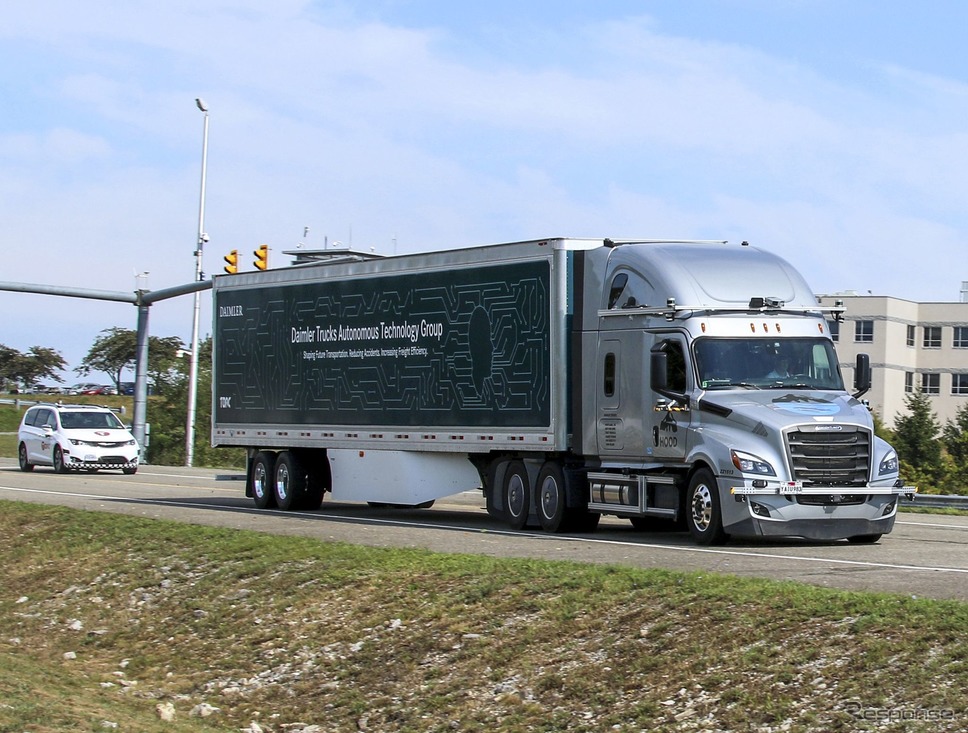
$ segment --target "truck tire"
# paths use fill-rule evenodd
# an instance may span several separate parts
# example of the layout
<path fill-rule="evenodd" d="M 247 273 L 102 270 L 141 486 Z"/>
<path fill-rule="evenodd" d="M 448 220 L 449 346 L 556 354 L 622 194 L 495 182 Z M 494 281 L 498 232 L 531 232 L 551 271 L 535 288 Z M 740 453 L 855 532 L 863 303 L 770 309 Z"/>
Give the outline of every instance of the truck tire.
<path fill-rule="evenodd" d="M 697 543 L 703 545 L 715 545 L 724 543 L 728 537 L 723 528 L 721 507 L 718 484 L 713 474 L 706 467 L 696 471 L 690 481 L 687 494 L 687 522 L 690 533 Z"/>
<path fill-rule="evenodd" d="M 527 524 L 529 518 L 531 503 L 531 488 L 529 475 L 525 464 L 519 460 L 510 461 L 505 473 L 503 485 L 503 504 L 507 520 L 510 527 L 517 530 L 523 529 Z"/>
<path fill-rule="evenodd" d="M 299 461 L 290 451 L 283 451 L 278 455 L 275 466 L 273 488 L 276 504 L 279 509 L 286 511 L 298 509 L 306 494 L 306 474 Z"/>
<path fill-rule="evenodd" d="M 565 475 L 557 461 L 546 461 L 542 467 L 537 479 L 537 511 L 540 524 L 545 531 L 553 533 L 568 531 L 567 492 Z"/>
<path fill-rule="evenodd" d="M 505 503 L 503 499 L 504 493 L 503 481 L 508 461 L 500 457 L 492 460 L 482 473 L 485 505 L 488 515 L 495 520 L 503 523 L 507 519 L 506 514 Z"/>
<path fill-rule="evenodd" d="M 274 476 L 274 454 L 267 452 L 258 452 L 253 460 L 251 493 L 254 499 L 255 506 L 260 509 L 270 508 L 276 503 L 272 487 Z"/>

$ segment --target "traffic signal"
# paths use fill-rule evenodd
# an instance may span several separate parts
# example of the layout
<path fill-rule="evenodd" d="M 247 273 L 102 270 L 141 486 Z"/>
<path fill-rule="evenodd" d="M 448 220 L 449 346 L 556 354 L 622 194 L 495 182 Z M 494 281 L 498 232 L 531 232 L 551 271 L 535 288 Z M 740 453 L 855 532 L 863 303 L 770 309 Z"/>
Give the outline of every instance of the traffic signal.
<path fill-rule="evenodd" d="M 268 267 L 268 247 L 266 244 L 262 244 L 254 251 L 255 259 L 253 264 L 257 269 L 265 271 Z"/>
<path fill-rule="evenodd" d="M 223 270 L 228 274 L 236 274 L 238 271 L 238 251 L 234 249 L 223 258 L 226 263 Z"/>

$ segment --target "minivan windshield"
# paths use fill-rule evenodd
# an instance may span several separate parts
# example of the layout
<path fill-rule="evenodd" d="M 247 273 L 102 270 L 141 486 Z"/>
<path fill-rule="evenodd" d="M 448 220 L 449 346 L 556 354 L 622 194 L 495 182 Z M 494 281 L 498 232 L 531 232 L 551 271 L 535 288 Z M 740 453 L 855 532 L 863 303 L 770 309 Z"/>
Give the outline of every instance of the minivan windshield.
<path fill-rule="evenodd" d="M 789 388 L 843 390 L 843 382 L 833 345 L 827 338 L 718 338 L 708 337 L 697 340 L 694 347 L 700 385 L 703 389 L 756 388 Z"/>

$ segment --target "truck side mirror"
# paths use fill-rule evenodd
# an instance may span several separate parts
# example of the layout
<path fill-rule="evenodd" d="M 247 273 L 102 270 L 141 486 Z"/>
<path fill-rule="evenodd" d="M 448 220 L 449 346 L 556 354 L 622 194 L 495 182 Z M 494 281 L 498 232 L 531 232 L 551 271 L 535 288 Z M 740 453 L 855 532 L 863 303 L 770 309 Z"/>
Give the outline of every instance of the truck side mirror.
<path fill-rule="evenodd" d="M 668 377 L 668 355 L 660 346 L 650 352 L 650 388 L 655 392 L 675 402 L 688 404 L 687 396 L 670 388 Z"/>
<path fill-rule="evenodd" d="M 870 390 L 872 376 L 869 355 L 865 353 L 857 353 L 854 375 L 854 386 L 855 392 L 853 396 L 857 399 Z"/>

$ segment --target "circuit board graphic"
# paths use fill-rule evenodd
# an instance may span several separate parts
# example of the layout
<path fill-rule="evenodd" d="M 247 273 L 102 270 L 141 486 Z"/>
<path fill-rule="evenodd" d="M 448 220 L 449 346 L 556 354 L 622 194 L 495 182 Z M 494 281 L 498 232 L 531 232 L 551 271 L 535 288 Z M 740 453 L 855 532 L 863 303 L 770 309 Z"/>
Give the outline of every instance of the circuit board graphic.
<path fill-rule="evenodd" d="M 214 406 L 217 424 L 237 424 L 432 427 L 487 426 L 542 427 L 550 422 L 551 376 L 551 321 L 550 264 L 546 259 L 445 270 L 334 279 L 321 274 L 320 279 L 252 288 L 227 288 L 215 290 L 215 341 Z"/>

